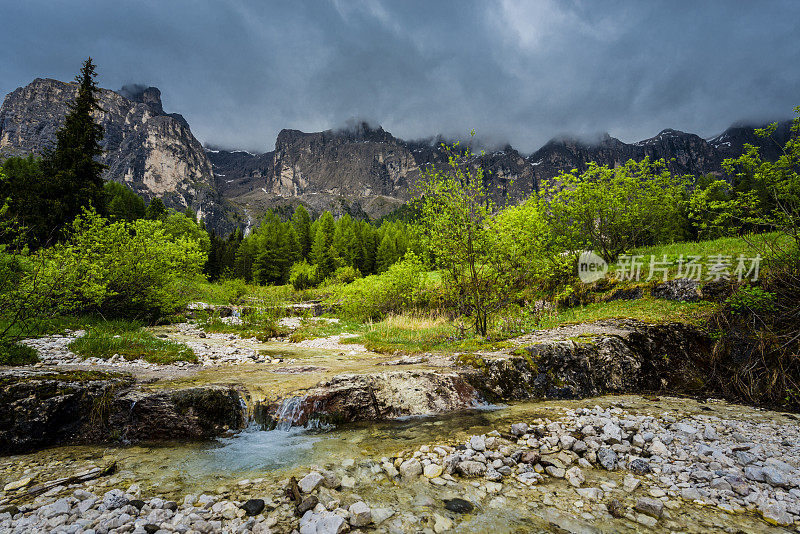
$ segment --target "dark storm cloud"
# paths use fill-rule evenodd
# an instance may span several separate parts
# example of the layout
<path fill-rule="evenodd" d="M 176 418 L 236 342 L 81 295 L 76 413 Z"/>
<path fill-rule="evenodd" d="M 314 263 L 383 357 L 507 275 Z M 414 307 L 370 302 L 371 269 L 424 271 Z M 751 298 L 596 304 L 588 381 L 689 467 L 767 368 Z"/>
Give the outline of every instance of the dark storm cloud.
<path fill-rule="evenodd" d="M 800 101 L 799 2 L 532 2 L 528 0 L 432 2 L 372 2 L 352 0 L 295 2 L 217 1 L 60 2 L 28 0 L 1 8 L 0 89 L 4 94 L 39 77 L 71 79 L 88 54 L 97 60 L 101 86 L 117 89 L 126 84 L 149 84 L 161 88 L 165 111 L 183 113 L 201 142 L 260 151 L 271 149 L 281 127 L 308 131 L 344 127 L 353 117 L 364 118 L 401 137 L 462 136 L 473 128 L 489 143 L 508 143 L 529 152 L 559 134 L 591 135 L 604 130 L 628 142 L 650 136 L 668 126 L 710 137 L 736 120 L 787 117 Z"/>

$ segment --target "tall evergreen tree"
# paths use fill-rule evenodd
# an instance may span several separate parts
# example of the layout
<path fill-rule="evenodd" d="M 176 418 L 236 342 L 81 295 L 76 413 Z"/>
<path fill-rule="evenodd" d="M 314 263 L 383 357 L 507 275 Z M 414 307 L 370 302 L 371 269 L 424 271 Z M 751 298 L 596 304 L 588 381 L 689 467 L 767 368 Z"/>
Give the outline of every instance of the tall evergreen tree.
<path fill-rule="evenodd" d="M 20 246 L 27 245 L 35 248 L 46 243 L 57 227 L 52 215 L 51 197 L 41 173 L 41 161 L 30 154 L 27 158 L 13 157 L 6 159 L 0 173 L 0 207 L 7 202 L 5 217 L 17 223 L 23 233 L 20 240 L 9 232 L 4 236 L 0 236 L 0 241 L 15 242 Z"/>
<path fill-rule="evenodd" d="M 96 71 L 92 59 L 88 57 L 76 79 L 78 86 L 77 98 L 71 104 L 63 126 L 56 134 L 57 143 L 54 149 L 45 155 L 42 164 L 44 179 L 50 183 L 51 214 L 54 223 L 61 227 L 70 222 L 86 208 L 91 207 L 103 215 L 106 211 L 106 197 L 104 193 L 102 174 L 105 166 L 98 161 L 102 153 L 101 143 L 104 133 L 103 127 L 94 120 L 93 113 L 101 111 L 98 98 L 99 89 L 95 81 Z"/>
<path fill-rule="evenodd" d="M 303 259 L 308 259 L 310 255 L 313 240 L 311 230 L 311 219 L 307 210 L 301 204 L 295 211 L 292 217 L 292 223 L 294 227 L 301 255 Z"/>
<path fill-rule="evenodd" d="M 163 202 L 160 198 L 153 198 L 150 202 L 147 207 L 145 216 L 147 219 L 154 220 L 162 219 L 166 216 L 167 212 L 166 208 Z"/>
<path fill-rule="evenodd" d="M 376 229 L 368 223 L 362 221 L 362 240 L 364 244 L 364 252 L 363 267 L 361 271 L 364 275 L 376 273 L 375 263 L 377 247 L 378 246 Z"/>
<path fill-rule="evenodd" d="M 376 272 L 380 273 L 385 271 L 397 260 L 397 254 L 395 245 L 395 241 L 391 232 L 387 230 L 377 249 L 375 262 L 376 264 Z"/>
<path fill-rule="evenodd" d="M 337 256 L 333 241 L 334 241 L 335 225 L 333 217 L 329 211 L 325 211 L 321 217 L 317 222 L 317 228 L 312 247 L 312 259 L 317 268 L 321 280 L 331 275 L 335 270 L 337 266 Z"/>

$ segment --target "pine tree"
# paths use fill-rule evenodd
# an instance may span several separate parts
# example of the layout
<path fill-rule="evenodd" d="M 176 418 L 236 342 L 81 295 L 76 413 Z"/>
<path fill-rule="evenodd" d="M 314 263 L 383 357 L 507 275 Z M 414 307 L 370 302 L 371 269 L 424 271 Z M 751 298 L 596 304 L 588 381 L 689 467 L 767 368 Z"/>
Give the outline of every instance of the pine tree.
<path fill-rule="evenodd" d="M 105 166 L 98 161 L 102 153 L 101 143 L 104 133 L 103 127 L 94 120 L 93 113 L 101 111 L 98 98 L 99 89 L 95 81 L 96 71 L 92 59 L 88 57 L 76 79 L 78 86 L 78 93 L 75 101 L 71 104 L 63 126 L 56 134 L 57 142 L 56 147 L 45 155 L 42 164 L 44 178 L 49 181 L 51 191 L 49 197 L 53 203 L 51 214 L 54 223 L 62 227 L 70 222 L 86 208 L 91 207 L 100 213 L 105 215 L 106 207 L 102 174 Z"/>
<path fill-rule="evenodd" d="M 167 211 L 165 206 L 160 198 L 153 198 L 148 205 L 146 209 L 145 216 L 147 219 L 154 220 L 162 219 L 166 215 Z"/>
<path fill-rule="evenodd" d="M 364 221 L 362 228 L 362 237 L 364 253 L 363 266 L 361 270 L 364 275 L 376 273 L 375 264 L 376 253 L 378 244 L 377 241 L 377 234 L 375 228 Z"/>
<path fill-rule="evenodd" d="M 308 259 L 311 252 L 312 241 L 311 224 L 311 220 L 308 212 L 301 204 L 295 211 L 292 217 L 292 223 L 294 227 L 302 258 Z"/>
<path fill-rule="evenodd" d="M 377 249 L 375 263 L 376 272 L 381 273 L 387 270 L 397 259 L 396 254 L 395 241 L 391 233 L 387 231 L 380 243 Z"/>
<path fill-rule="evenodd" d="M 325 211 L 317 223 L 317 228 L 312 246 L 312 250 L 311 254 L 313 262 L 317 267 L 320 279 L 324 279 L 332 274 L 335 270 L 337 266 L 337 258 L 336 251 L 333 245 L 335 229 L 335 223 L 332 215 L 329 211 Z"/>

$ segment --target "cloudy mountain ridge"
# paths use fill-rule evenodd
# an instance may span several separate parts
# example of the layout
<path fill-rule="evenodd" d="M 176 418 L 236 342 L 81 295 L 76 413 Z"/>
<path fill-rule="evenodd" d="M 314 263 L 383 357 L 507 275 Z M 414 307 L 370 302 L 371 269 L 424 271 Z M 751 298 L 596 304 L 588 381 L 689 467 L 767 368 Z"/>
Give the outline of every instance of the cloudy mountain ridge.
<path fill-rule="evenodd" d="M 272 150 L 260 154 L 202 146 L 194 136 L 182 115 L 165 113 L 157 87 L 127 86 L 119 91 L 101 90 L 100 100 L 103 111 L 97 116 L 105 131 L 103 163 L 108 165 L 105 177 L 125 184 L 145 198 L 159 197 L 176 209 L 192 208 L 214 229 L 223 233 L 271 208 L 292 207 L 302 203 L 317 213 L 328 208 L 336 214 L 349 213 L 358 217 L 378 218 L 391 213 L 411 197 L 415 180 L 428 164 L 440 165 L 447 160 L 437 144 L 441 137 L 420 141 L 406 141 L 365 122 L 351 123 L 347 128 L 308 133 L 290 129 L 280 130 Z M 647 157 L 667 160 L 671 172 L 682 174 L 719 173 L 723 159 L 740 155 L 745 142 L 762 146 L 767 157 L 775 157 L 790 134 L 789 121 L 781 123 L 772 141 L 756 137 L 751 126 L 736 124 L 709 141 L 691 133 L 666 128 L 651 138 L 628 144 L 606 134 L 590 140 L 565 137 L 555 138 L 528 156 L 509 146 L 476 156 L 474 164 L 485 168 L 489 190 L 499 203 L 522 201 L 544 181 L 572 169 L 584 170 L 590 161 L 612 166 Z M 37 79 L 7 95 L 0 110 L 0 157 L 39 153 L 52 145 L 77 86 L 49 79 Z"/>

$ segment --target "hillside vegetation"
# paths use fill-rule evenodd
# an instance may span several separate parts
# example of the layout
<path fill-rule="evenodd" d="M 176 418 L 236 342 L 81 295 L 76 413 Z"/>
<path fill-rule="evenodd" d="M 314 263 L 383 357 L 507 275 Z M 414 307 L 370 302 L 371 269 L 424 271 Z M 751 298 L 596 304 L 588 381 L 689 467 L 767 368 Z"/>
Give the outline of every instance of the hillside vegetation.
<path fill-rule="evenodd" d="M 497 205 L 484 169 L 467 146 L 441 146 L 447 163 L 423 168 L 414 198 L 395 220 L 361 221 L 345 216 L 336 220 L 330 212 L 312 214 L 300 207 L 292 212 L 270 212 L 246 236 L 241 229 L 226 237 L 210 234 L 192 212 L 168 211 L 157 198 L 147 203 L 121 184 L 101 182 L 102 165 L 95 163 L 103 131 L 91 118 L 97 106 L 94 66 L 89 59 L 77 79 L 80 89 L 53 151 L 42 158 L 8 158 L 0 171 L 0 362 L 19 364 L 36 359 L 19 341 L 77 320 L 96 324 L 74 349 L 84 355 L 138 357 L 158 361 L 191 360 L 194 356 L 141 333 L 141 326 L 181 319 L 190 300 L 236 305 L 249 310 L 235 326 L 209 313 L 203 319 L 210 331 L 233 331 L 266 339 L 290 334 L 279 322 L 287 302 L 318 301 L 371 350 L 410 352 L 496 350 L 511 338 L 564 323 L 622 317 L 661 322 L 689 322 L 707 330 L 715 342 L 713 369 L 732 398 L 800 407 L 798 348 L 800 337 L 800 116 L 777 161 L 764 160 L 756 147 L 747 145 L 741 157 L 725 160 L 717 176 L 677 176 L 664 161 L 644 159 L 611 167 L 592 163 L 584 170 L 560 174 L 518 205 Z M 664 298 L 663 282 L 678 278 L 688 279 L 698 298 Z M 608 274 L 589 281 L 578 276 L 588 250 Z M 343 327 L 304 324 L 292 334 L 294 340 L 328 334 Z M 775 131 L 772 127 L 756 132 L 766 139 Z M 123 321 L 103 327 L 103 320 Z"/>

